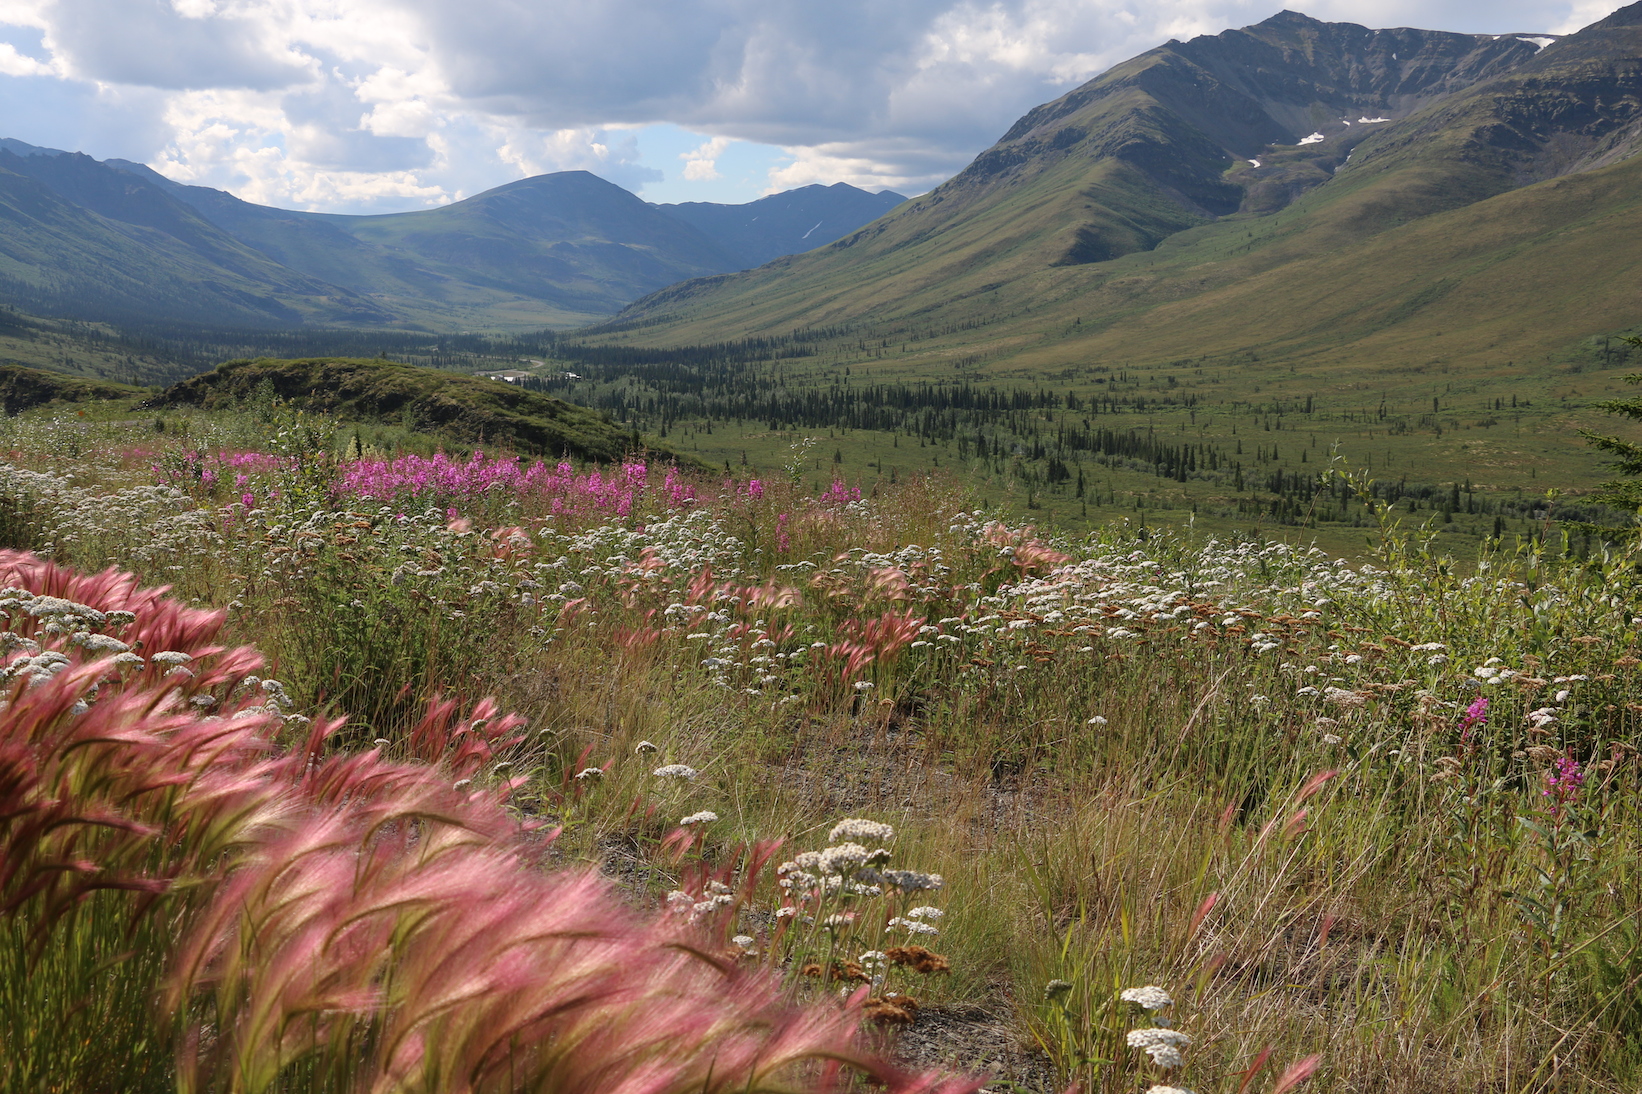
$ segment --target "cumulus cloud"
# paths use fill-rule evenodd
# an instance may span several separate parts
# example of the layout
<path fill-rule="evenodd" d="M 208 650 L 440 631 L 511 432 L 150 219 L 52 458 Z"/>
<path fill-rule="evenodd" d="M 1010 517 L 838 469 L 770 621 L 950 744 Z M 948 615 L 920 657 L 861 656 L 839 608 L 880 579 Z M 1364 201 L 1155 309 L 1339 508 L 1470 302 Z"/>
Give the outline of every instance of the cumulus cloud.
<path fill-rule="evenodd" d="M 827 4 L 758 0 L 174 0 L 0 0 L 0 69 L 0 101 L 14 119 L 37 102 L 70 100 L 17 90 L 62 82 L 154 101 L 154 126 L 166 135 L 143 157 L 173 176 L 230 188 L 253 200 L 362 210 L 448 201 L 526 173 L 586 168 L 629 188 L 660 178 L 634 145 L 634 128 L 668 122 L 701 135 L 704 143 L 680 156 L 685 180 L 720 178 L 718 158 L 736 140 L 778 146 L 788 155 L 770 174 L 772 188 L 836 181 L 915 192 L 953 174 L 1030 107 L 1058 96 L 1110 66 L 1164 41 L 1256 22 L 1275 12 L 1282 0 L 833 0 Z M 1412 25 L 1484 33 L 1573 30 L 1608 13 L 1613 3 L 1566 0 L 1318 0 L 1303 7 L 1311 16 L 1382 26 Z"/>
<path fill-rule="evenodd" d="M 685 180 L 702 181 L 714 180 L 722 177 L 717 170 L 716 161 L 731 144 L 731 139 L 724 137 L 715 137 L 692 150 L 679 154 L 679 158 L 686 162 L 683 173 Z"/>

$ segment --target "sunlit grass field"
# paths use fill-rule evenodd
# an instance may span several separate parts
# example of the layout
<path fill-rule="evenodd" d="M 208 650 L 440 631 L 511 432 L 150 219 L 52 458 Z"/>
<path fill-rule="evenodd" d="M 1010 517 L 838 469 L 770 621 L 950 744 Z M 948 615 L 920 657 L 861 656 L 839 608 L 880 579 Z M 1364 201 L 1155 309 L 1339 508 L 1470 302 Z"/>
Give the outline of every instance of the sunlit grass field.
<path fill-rule="evenodd" d="M 895 457 L 918 446 L 819 436 L 703 478 L 643 462 L 595 469 L 400 451 L 285 411 L 134 421 L 16 417 L 4 423 L 0 540 L 85 573 L 116 566 L 189 607 L 226 612 L 219 641 L 266 655 L 277 755 L 449 770 L 438 791 L 488 803 L 481 849 L 509 822 L 559 830 L 525 869 L 545 886 L 581 867 L 603 870 L 616 903 L 689 932 L 706 960 L 762 971 L 796 1002 L 825 1008 L 853 990 L 874 1038 L 914 1040 L 952 1015 L 1002 1032 L 1014 1047 L 1001 1079 L 1049 1089 L 1243 1091 L 1629 1091 L 1642 1079 L 1642 857 L 1637 836 L 1642 645 L 1636 555 L 1563 540 L 1554 522 L 1461 540 L 1434 511 L 1388 505 L 1360 465 L 1314 450 L 1356 548 L 1344 559 L 1243 522 L 1244 534 L 1162 529 L 1150 509 L 1091 531 L 1000 504 L 989 484 Z M 183 992 L 175 971 L 215 894 L 256 869 L 227 844 L 129 931 L 1 899 L 0 1088 L 33 1091 L 143 1065 L 123 1089 L 190 1089 L 343 1090 L 370 1079 L 405 1003 L 382 986 L 314 1008 L 245 974 L 266 1025 L 232 1026 L 242 996 Z M 14 594 L 12 665 L 13 704 L 49 666 L 50 610 Z M 469 710 L 488 696 L 497 704 L 459 740 L 427 729 L 430 700 Z M 571 1089 L 476 1063 L 480 1089 Z M 932 1050 L 959 1071 L 983 1066 L 975 1045 L 954 1033 Z M 1296 448 L 1308 431 L 1286 424 L 1257 442 Z M 433 1072 L 385 1089 L 459 1089 Z M 866 461 L 896 465 L 893 481 L 853 474 Z M 103 648 L 89 625 L 72 658 Z"/>

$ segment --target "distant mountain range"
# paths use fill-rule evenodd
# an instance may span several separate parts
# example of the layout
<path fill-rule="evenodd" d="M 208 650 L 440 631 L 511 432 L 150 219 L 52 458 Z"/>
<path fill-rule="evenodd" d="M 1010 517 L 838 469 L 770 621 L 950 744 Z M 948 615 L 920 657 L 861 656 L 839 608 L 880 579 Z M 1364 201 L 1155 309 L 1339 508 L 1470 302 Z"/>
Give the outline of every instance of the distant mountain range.
<path fill-rule="evenodd" d="M 1029 112 L 955 178 L 829 246 L 748 272 L 689 280 L 639 300 L 601 330 L 631 346 L 670 346 L 800 329 L 843 331 L 841 344 L 900 343 L 907 331 L 924 333 L 923 356 L 995 362 L 989 367 L 1062 369 L 1082 361 L 1159 361 L 1244 351 L 1375 365 L 1463 353 L 1481 360 L 1525 356 L 1642 321 L 1636 281 L 1642 257 L 1642 4 L 1633 4 L 1576 34 L 1477 35 L 1407 29 L 1376 30 L 1284 12 L 1253 26 L 1158 47 Z"/>
<path fill-rule="evenodd" d="M 582 322 L 608 315 L 640 295 L 690 277 L 742 269 L 838 239 L 905 201 L 889 190 L 875 195 L 844 184 L 803 187 L 743 205 L 652 205 L 588 172 L 563 172 L 519 180 L 447 206 L 403 214 L 348 216 L 282 210 L 247 202 L 222 191 L 174 182 L 139 163 L 107 160 L 0 139 L 0 299 L 29 311 L 117 321 L 134 318 L 259 327 L 307 324 L 430 329 L 528 329 Z"/>

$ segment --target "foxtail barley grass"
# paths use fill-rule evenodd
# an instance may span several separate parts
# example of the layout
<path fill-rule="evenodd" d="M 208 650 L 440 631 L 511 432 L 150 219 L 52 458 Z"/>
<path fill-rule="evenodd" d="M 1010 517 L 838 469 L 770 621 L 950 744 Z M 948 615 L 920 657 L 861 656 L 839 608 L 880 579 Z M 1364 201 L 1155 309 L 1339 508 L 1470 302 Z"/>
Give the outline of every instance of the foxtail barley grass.
<path fill-rule="evenodd" d="M 699 932 L 622 906 L 594 874 L 531 869 L 539 850 L 505 806 L 517 783 L 503 776 L 478 789 L 471 777 L 519 744 L 518 721 L 485 704 L 463 714 L 452 701 L 433 705 L 407 735 L 416 762 L 392 763 L 375 751 L 325 755 L 324 742 L 341 721 L 316 721 L 292 749 L 274 743 L 287 721 L 271 703 L 256 654 L 215 644 L 223 613 L 190 610 L 114 571 L 87 578 L 23 554 L 0 555 L 11 681 L 0 720 L 0 919 L 6 928 L 0 994 L 0 1082 L 5 1089 L 390 1090 L 738 1091 L 828 1087 L 841 1062 L 905 1091 L 972 1091 L 974 1084 L 901 1074 L 856 1044 L 860 1001 L 802 1006 L 786 1000 L 775 977 L 706 952 Z"/>

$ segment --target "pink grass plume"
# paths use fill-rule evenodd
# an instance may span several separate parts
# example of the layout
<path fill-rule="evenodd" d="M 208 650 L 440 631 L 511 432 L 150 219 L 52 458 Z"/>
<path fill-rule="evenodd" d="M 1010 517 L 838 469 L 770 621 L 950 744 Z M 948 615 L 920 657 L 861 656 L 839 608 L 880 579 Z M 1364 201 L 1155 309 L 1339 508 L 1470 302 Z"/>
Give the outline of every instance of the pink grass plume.
<path fill-rule="evenodd" d="M 1310 1079 L 1319 1067 L 1322 1055 L 1312 1055 L 1289 1065 L 1282 1074 L 1273 1088 L 1271 1094 L 1284 1094 Z"/>

